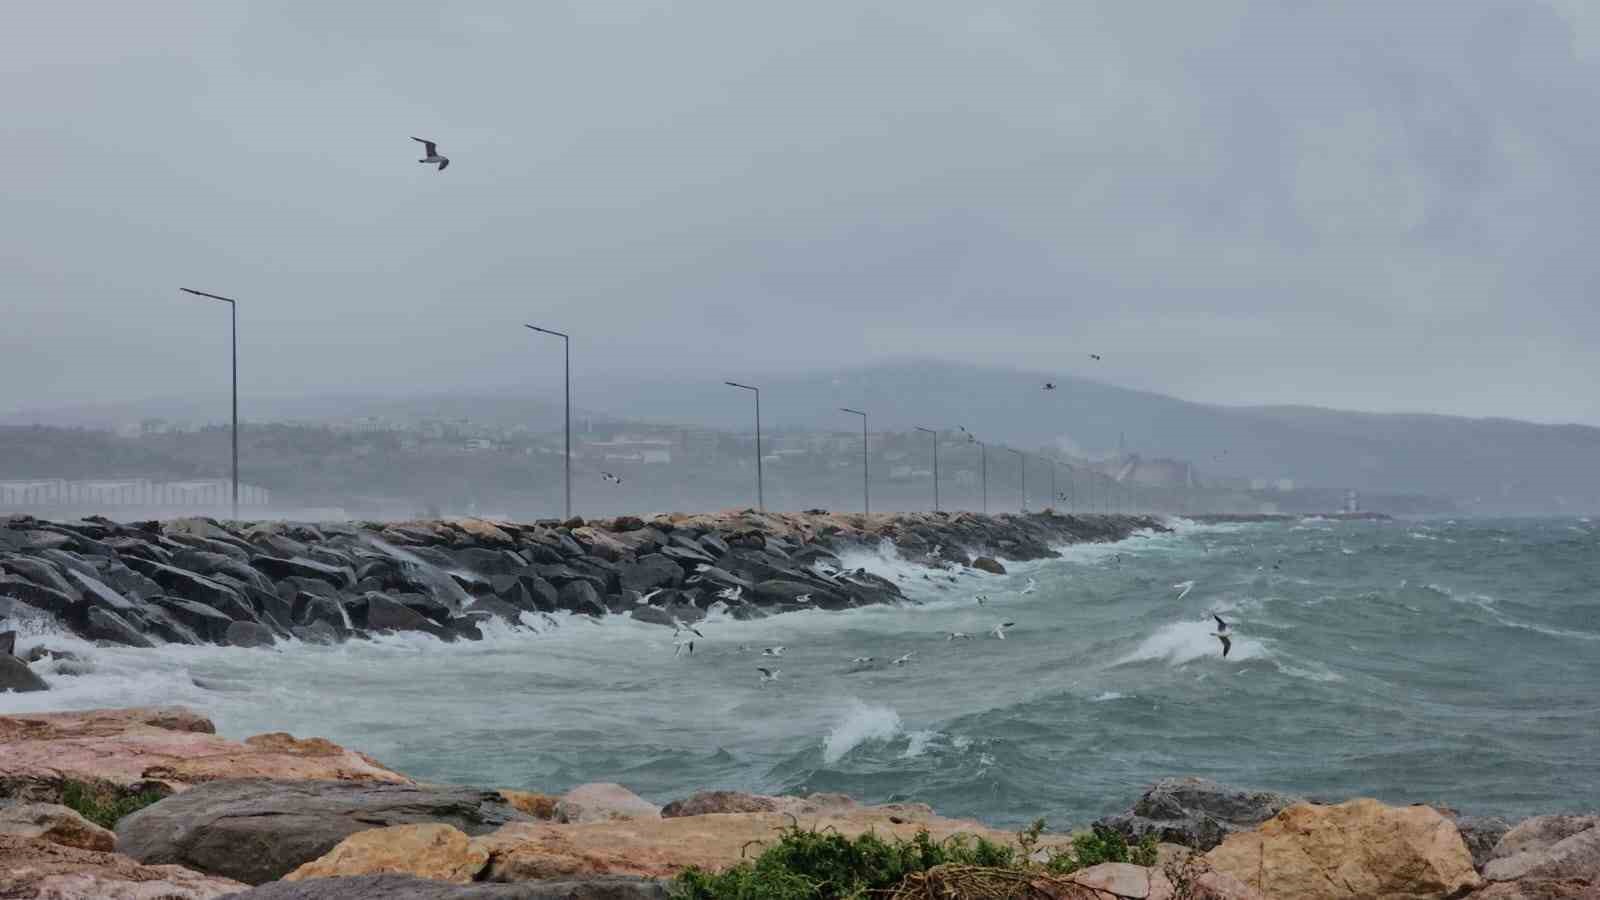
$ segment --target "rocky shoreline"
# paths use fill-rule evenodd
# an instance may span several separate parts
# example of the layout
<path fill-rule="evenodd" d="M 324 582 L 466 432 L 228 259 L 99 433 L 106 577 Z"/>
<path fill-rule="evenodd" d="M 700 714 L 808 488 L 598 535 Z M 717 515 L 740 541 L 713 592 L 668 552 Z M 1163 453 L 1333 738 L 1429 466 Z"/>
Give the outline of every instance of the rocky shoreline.
<path fill-rule="evenodd" d="M 821 833 L 911 839 L 924 830 L 936 843 L 960 835 L 1016 846 L 1019 836 L 939 815 L 921 803 L 862 805 L 845 796 L 775 797 L 709 790 L 657 807 L 617 784 L 586 784 L 560 795 L 424 784 L 326 740 L 275 733 L 236 742 L 218 737 L 207 719 L 177 707 L 0 716 L 0 898 L 159 900 L 253 900 L 539 898 L 582 900 L 663 900 L 672 894 L 672 878 L 690 867 L 712 872 L 733 866 L 794 823 Z M 1327 803 L 1182 777 L 1152 784 L 1127 812 L 1097 821 L 1097 833 L 1155 840 L 1155 865 L 1108 861 L 1022 885 L 1013 896 L 1039 900 L 1261 900 L 1265 898 L 1470 898 L 1488 900 L 1600 897 L 1600 816 L 1537 816 L 1513 824 L 1428 805 L 1388 806 L 1366 798 Z M 1040 859 L 1070 844 L 1070 834 L 1045 833 L 1023 848 Z"/>
<path fill-rule="evenodd" d="M 692 623 L 719 606 L 738 619 L 809 608 L 836 609 L 908 601 L 897 583 L 842 563 L 838 554 L 892 540 L 903 557 L 939 569 L 1004 573 L 1003 560 L 1033 560 L 1059 555 L 1053 547 L 1089 541 L 1113 541 L 1167 526 L 1152 516 L 984 515 L 965 513 L 850 515 L 817 511 L 787 514 L 746 512 L 518 523 L 477 519 L 375 523 L 222 522 L 201 518 L 123 524 L 102 518 L 60 523 L 26 517 L 0 518 L 0 620 L 46 623 L 91 641 L 135 647 L 200 643 L 253 647 L 290 639 L 326 644 L 391 631 L 425 632 L 446 641 L 479 639 L 492 621 L 513 628 L 552 622 L 551 614 L 624 615 L 654 624 Z M 44 683 L 0 644 L 0 690 L 39 690 Z"/>

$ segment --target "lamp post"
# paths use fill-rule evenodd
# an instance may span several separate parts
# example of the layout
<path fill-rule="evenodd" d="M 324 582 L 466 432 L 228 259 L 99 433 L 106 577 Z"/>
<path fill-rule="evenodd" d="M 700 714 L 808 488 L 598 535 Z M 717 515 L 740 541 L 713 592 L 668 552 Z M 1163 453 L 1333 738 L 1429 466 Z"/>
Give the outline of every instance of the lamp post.
<path fill-rule="evenodd" d="M 1022 451 L 1011 448 L 1005 448 L 1018 455 L 1021 474 L 1021 512 L 1026 513 L 1027 509 L 1026 502 L 1027 498 L 1026 491 L 1026 456 Z"/>
<path fill-rule="evenodd" d="M 930 434 L 932 443 L 933 457 L 933 477 L 934 499 L 933 510 L 937 513 L 940 507 L 939 498 L 938 436 L 937 430 L 916 425 L 916 430 Z"/>
<path fill-rule="evenodd" d="M 238 466 L 239 450 L 238 396 L 237 339 L 237 305 L 234 299 L 187 288 L 179 288 L 183 292 L 227 303 L 230 307 L 232 358 L 232 424 L 231 428 L 232 448 L 232 518 L 237 521 L 239 514 L 239 471 Z"/>
<path fill-rule="evenodd" d="M 567 334 L 527 324 L 527 328 L 540 333 L 558 337 L 563 340 L 565 361 L 564 367 L 565 419 L 565 518 L 570 520 L 572 515 L 571 440 L 570 370 L 570 338 Z"/>
<path fill-rule="evenodd" d="M 758 492 L 758 509 L 764 513 L 764 488 L 762 468 L 762 462 L 760 400 L 760 388 L 730 381 L 724 381 L 725 385 L 754 392 L 755 398 L 755 419 L 756 453 Z"/>
<path fill-rule="evenodd" d="M 856 415 L 862 417 L 863 437 L 863 478 L 864 500 L 864 513 L 870 515 L 869 451 L 867 413 L 849 408 L 839 408 L 843 412 Z"/>

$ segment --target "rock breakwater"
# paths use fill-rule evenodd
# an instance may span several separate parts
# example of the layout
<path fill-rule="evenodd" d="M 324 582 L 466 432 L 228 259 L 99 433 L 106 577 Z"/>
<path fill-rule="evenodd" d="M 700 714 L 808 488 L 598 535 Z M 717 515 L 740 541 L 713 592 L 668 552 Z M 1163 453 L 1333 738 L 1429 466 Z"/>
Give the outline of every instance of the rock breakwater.
<path fill-rule="evenodd" d="M 907 600 L 894 581 L 842 564 L 841 552 L 891 541 L 903 557 L 938 568 L 1004 572 L 1001 561 L 1051 558 L 1063 544 L 1120 540 L 1141 531 L 1166 529 L 1159 519 L 1138 516 L 980 515 L 964 513 L 863 515 L 747 512 L 519 523 L 473 519 L 376 523 L 221 522 L 202 518 L 122 524 L 101 517 L 60 523 L 25 517 L 0 518 L 0 620 L 62 628 L 91 641 L 135 647 L 201 643 L 253 647 L 288 639 L 324 643 L 393 631 L 425 632 L 446 641 L 479 639 L 487 626 L 545 627 L 557 612 L 593 616 L 624 615 L 654 624 L 692 623 L 719 607 L 735 618 L 752 618 L 804 608 L 840 609 Z M 6 652 L 0 689 L 37 690 L 41 685 Z"/>

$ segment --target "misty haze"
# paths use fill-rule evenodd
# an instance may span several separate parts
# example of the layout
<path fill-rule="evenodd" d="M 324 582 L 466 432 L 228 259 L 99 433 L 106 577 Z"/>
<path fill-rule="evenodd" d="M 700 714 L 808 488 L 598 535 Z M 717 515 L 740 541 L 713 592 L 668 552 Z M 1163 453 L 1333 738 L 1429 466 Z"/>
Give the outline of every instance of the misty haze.
<path fill-rule="evenodd" d="M 7 183 L 0 230 L 0 896 L 300 898 L 576 897 L 586 900 L 1021 899 L 1079 897 L 1586 897 L 1600 889 L 1600 530 L 1600 309 L 1590 221 L 1600 204 L 1600 11 L 1581 0 L 1419 0 L 1398 4 L 1203 3 L 606 3 L 90 3 L 17 6 L 0 36 Z"/>

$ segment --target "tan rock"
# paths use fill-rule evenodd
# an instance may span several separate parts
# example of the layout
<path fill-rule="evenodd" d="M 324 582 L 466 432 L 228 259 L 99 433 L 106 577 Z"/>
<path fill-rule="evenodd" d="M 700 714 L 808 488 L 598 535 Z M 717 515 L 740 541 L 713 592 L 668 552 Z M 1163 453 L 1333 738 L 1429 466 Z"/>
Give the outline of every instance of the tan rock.
<path fill-rule="evenodd" d="M 1564 880 L 1536 880 L 1494 883 L 1469 895 L 1467 900 L 1600 900 L 1600 885 L 1579 879 Z"/>
<path fill-rule="evenodd" d="M 115 849 L 116 841 L 114 833 L 86 819 L 74 810 L 57 804 L 30 803 L 15 803 L 0 808 L 0 833 L 43 840 L 66 846 L 109 853 Z"/>
<path fill-rule="evenodd" d="M 1491 859 L 1484 867 L 1484 877 L 1491 881 L 1548 880 L 1577 878 L 1600 881 L 1600 827 L 1592 827 L 1546 845 L 1542 841 L 1525 844 L 1529 849 L 1499 858 Z M 1496 854 L 1502 849 L 1497 845 Z"/>
<path fill-rule="evenodd" d="M 474 880 L 488 862 L 489 852 L 452 825 L 429 823 L 371 829 L 351 835 L 322 857 L 302 865 L 286 875 L 282 880 L 291 881 L 318 878 L 396 873 L 434 880 L 465 884 Z"/>
<path fill-rule="evenodd" d="M 559 798 L 545 794 L 513 790 L 502 790 L 498 792 L 506 803 L 519 811 L 543 820 L 555 820 Z"/>
<path fill-rule="evenodd" d="M 662 808 L 660 815 L 665 818 L 714 814 L 765 812 L 777 811 L 780 802 L 775 798 L 734 791 L 719 791 L 698 792 L 686 798 L 669 803 Z"/>
<path fill-rule="evenodd" d="M 1501 859 L 1525 852 L 1545 850 L 1568 838 L 1593 828 L 1600 827 L 1600 816 L 1586 815 L 1541 815 L 1522 820 L 1504 834 L 1495 845 L 1491 854 L 1491 859 Z"/>
<path fill-rule="evenodd" d="M 606 874 L 667 877 L 690 865 L 722 869 L 759 850 L 762 843 L 774 841 L 795 820 L 782 812 L 770 812 L 659 818 L 616 819 L 578 824 L 514 823 L 476 840 L 491 854 L 482 880 L 519 881 L 579 875 Z M 910 838 L 925 827 L 937 841 L 961 832 L 1007 844 L 1014 840 L 1013 833 L 989 829 L 974 822 L 947 819 L 933 815 L 913 820 L 914 808 L 849 805 L 805 817 L 804 826 L 835 830 L 850 837 L 872 829 L 882 836 Z M 1052 846 L 1066 842 L 1064 837 L 1049 837 L 1044 842 Z"/>
<path fill-rule="evenodd" d="M 1256 887 L 1268 896 L 1315 900 L 1342 898 L 1442 898 L 1455 896 L 1481 883 L 1472 866 L 1470 854 L 1453 824 L 1429 806 L 1390 807 L 1371 799 L 1359 799 L 1332 806 L 1294 805 L 1252 831 L 1233 834 L 1205 857 L 1212 867 Z"/>
<path fill-rule="evenodd" d="M 1155 870 L 1131 864 L 1114 862 L 1100 864 L 1079 870 L 1068 876 L 1068 880 L 1079 885 L 1119 897 L 1134 900 L 1146 900 L 1150 897 Z M 1169 884 L 1166 894 L 1171 895 Z"/>
<path fill-rule="evenodd" d="M 591 783 L 576 787 L 566 793 L 557 804 L 556 818 L 563 823 L 584 823 L 615 820 L 660 818 L 661 809 L 616 783 Z"/>
<path fill-rule="evenodd" d="M 147 781 L 158 781 L 171 790 L 182 790 L 193 784 L 223 778 L 334 779 L 411 783 L 409 779 L 364 755 L 320 739 L 298 740 L 284 734 L 264 735 L 242 743 L 217 736 L 212 722 L 183 707 L 156 707 L 0 716 L 0 792 L 24 799 L 59 802 L 63 781 L 77 780 L 128 791 Z"/>
<path fill-rule="evenodd" d="M 232 880 L 199 874 L 175 865 L 142 865 L 125 856 L 64 846 L 46 841 L 0 834 L 0 897 L 37 898 L 41 900 L 209 900 L 249 889 L 247 885 Z"/>
<path fill-rule="evenodd" d="M 480 542 L 512 546 L 516 544 L 515 539 L 496 523 L 486 519 L 466 517 L 447 520 L 454 526 Z"/>

